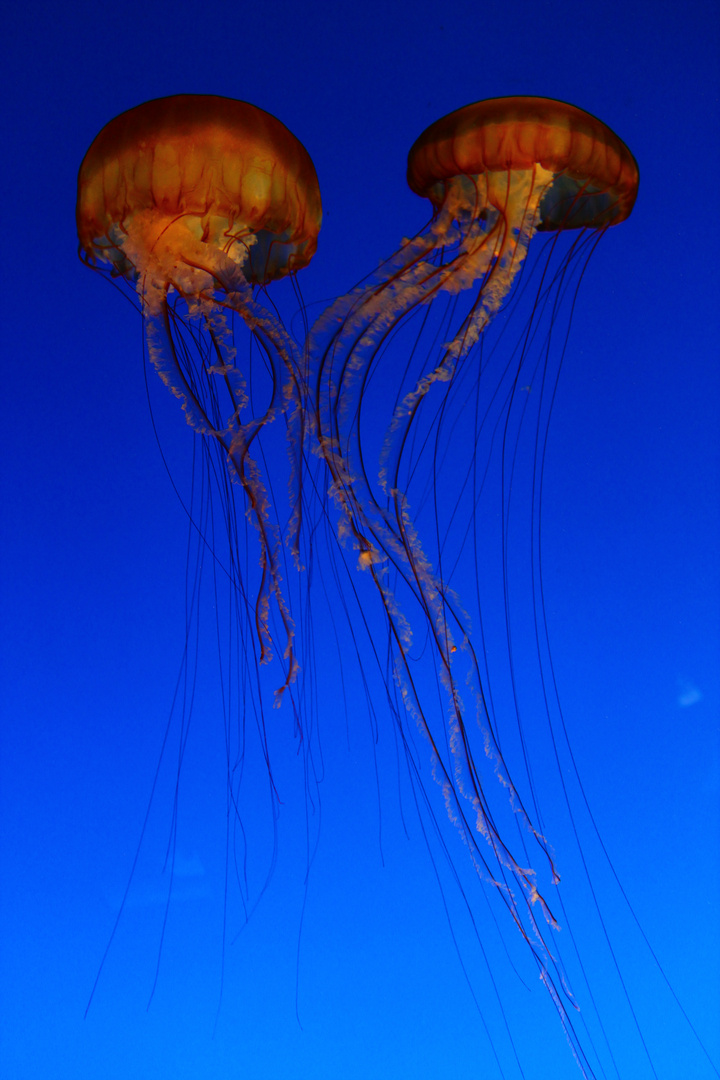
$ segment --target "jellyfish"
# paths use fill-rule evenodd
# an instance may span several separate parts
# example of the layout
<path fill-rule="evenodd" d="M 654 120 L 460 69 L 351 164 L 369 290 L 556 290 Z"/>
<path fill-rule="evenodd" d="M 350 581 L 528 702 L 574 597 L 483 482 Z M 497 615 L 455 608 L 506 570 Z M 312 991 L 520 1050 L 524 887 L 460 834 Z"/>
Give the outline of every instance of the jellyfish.
<path fill-rule="evenodd" d="M 198 439 L 202 483 L 187 505 L 193 528 L 228 581 L 237 616 L 229 651 L 241 654 L 240 672 L 226 666 L 228 716 L 232 694 L 241 717 L 234 751 L 228 734 L 228 813 L 241 820 L 236 779 L 245 769 L 245 710 L 255 711 L 275 823 L 280 803 L 263 715 L 262 665 L 280 665 L 274 703 L 289 702 L 303 755 L 307 819 L 320 787 L 311 758 L 311 709 L 306 712 L 301 671 L 312 666 L 311 576 L 300 573 L 314 553 L 321 587 L 340 591 L 325 602 L 329 620 L 348 616 L 350 650 L 338 649 L 338 669 L 356 657 L 370 709 L 389 716 L 431 852 L 447 859 L 474 927 L 482 921 L 451 847 L 459 832 L 472 878 L 514 926 L 552 1000 L 583 1073 L 594 1075 L 584 1040 L 574 1028 L 575 999 L 552 931 L 566 922 L 552 891 L 561 876 L 536 789 L 531 731 L 543 717 L 554 745 L 563 732 L 545 613 L 542 577 L 542 496 L 549 423 L 576 296 L 590 255 L 606 231 L 629 216 L 636 196 L 639 172 L 627 147 L 602 122 L 573 106 L 543 98 L 501 98 L 470 105 L 434 123 L 409 152 L 408 185 L 432 204 L 431 221 L 358 286 L 332 303 L 301 343 L 293 339 L 268 295 L 270 283 L 295 277 L 315 253 L 322 212 L 316 174 L 307 152 L 278 120 L 247 103 L 209 96 L 182 95 L 149 102 L 112 120 L 92 143 L 79 172 L 77 216 L 81 258 L 131 291 L 142 313 L 146 357 L 176 399 Z M 306 823 L 307 881 L 315 842 Z M 257 559 L 247 559 L 253 533 Z M 220 501 L 219 529 L 212 498 Z"/>
<path fill-rule="evenodd" d="M 232 501 L 235 493 L 225 485 L 228 478 L 240 489 L 259 542 L 259 574 L 254 590 L 247 587 L 232 542 L 226 570 L 235 584 L 251 629 L 247 648 L 263 665 L 276 655 L 283 667 L 277 695 L 292 685 L 298 671 L 294 623 L 284 585 L 281 533 L 298 568 L 301 564 L 302 482 L 307 386 L 303 353 L 274 311 L 253 295 L 275 279 L 291 276 L 308 264 L 315 251 L 321 219 L 321 201 L 315 169 L 306 150 L 279 120 L 249 103 L 208 95 L 176 95 L 147 102 L 116 117 L 101 130 L 83 160 L 78 179 L 77 220 L 80 256 L 88 265 L 122 279 L 136 292 L 142 312 L 147 355 L 165 384 L 181 404 L 186 420 L 220 456 L 210 467 L 222 498 Z M 283 418 L 290 464 L 288 520 L 283 523 L 271 501 L 261 469 L 263 431 Z M 232 330 L 235 317 L 250 330 L 267 372 L 262 388 L 256 373 L 252 387 Z M 231 533 L 236 524 L 229 512 L 226 526 Z M 199 512 L 207 528 L 207 509 Z"/>
<path fill-rule="evenodd" d="M 302 612 L 307 588 L 303 545 L 304 475 L 308 391 L 305 353 L 283 321 L 267 287 L 285 278 L 297 298 L 296 274 L 313 259 L 321 222 L 321 200 L 315 168 L 306 150 L 280 121 L 250 103 L 209 95 L 180 95 L 149 101 L 116 117 L 101 130 L 85 155 L 79 173 L 76 217 L 81 260 L 113 280 L 141 311 L 146 368 L 153 368 L 178 402 L 194 436 L 182 467 L 166 451 L 168 440 L 157 437 L 171 480 L 189 518 L 184 639 L 177 682 L 138 847 L 143 846 L 153 802 L 157 807 L 168 767 L 174 798 L 165 865 L 166 908 L 154 979 L 157 984 L 165 929 L 174 888 L 179 795 L 185 750 L 197 700 L 199 657 L 213 642 L 219 689 L 215 722 L 204 738 L 218 738 L 226 770 L 225 847 L 226 903 L 229 877 L 237 877 L 244 911 L 252 890 L 242 869 L 249 861 L 243 817 L 247 801 L 241 789 L 246 772 L 261 774 L 252 791 L 262 821 L 263 861 L 254 860 L 271 875 L 275 850 L 267 851 L 267 832 L 276 830 L 279 798 L 265 702 L 288 701 L 298 755 L 309 771 L 299 660 L 304 633 L 297 631 L 296 606 Z M 90 997 L 91 1002 L 135 876 L 137 856 Z M 260 758 L 260 770 L 245 767 Z"/>
<path fill-rule="evenodd" d="M 636 198 L 639 170 L 629 149 L 605 124 L 575 106 L 537 96 L 485 100 L 454 111 L 426 129 L 410 149 L 407 176 L 410 189 L 432 202 L 429 224 L 323 314 L 311 332 L 316 441 L 329 475 L 328 491 L 346 561 L 355 562 L 368 581 L 361 607 L 375 598 L 386 624 L 388 689 L 414 785 L 428 804 L 439 784 L 445 811 L 459 831 L 478 877 L 506 909 L 525 942 L 553 1001 L 583 1071 L 593 1073 L 571 1019 L 575 1002 L 547 928 L 558 926 L 551 889 L 560 878 L 536 796 L 525 720 L 550 711 L 554 680 L 544 617 L 541 565 L 542 480 L 549 421 L 575 297 L 590 253 L 608 230 L 628 218 Z M 432 784 L 419 772 L 417 731 L 432 760 Z M 538 669 L 531 690 L 527 667 Z M 532 602 L 518 613 L 518 596 Z M 513 780 L 518 763 L 525 782 Z"/>

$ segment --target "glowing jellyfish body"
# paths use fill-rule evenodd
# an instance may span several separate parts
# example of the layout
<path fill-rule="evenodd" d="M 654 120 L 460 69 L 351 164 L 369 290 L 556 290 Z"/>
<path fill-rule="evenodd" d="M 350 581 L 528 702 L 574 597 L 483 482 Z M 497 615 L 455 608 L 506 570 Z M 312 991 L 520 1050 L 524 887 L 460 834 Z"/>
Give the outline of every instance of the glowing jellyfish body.
<path fill-rule="evenodd" d="M 252 634 L 241 646 L 261 662 L 274 654 L 283 665 L 282 682 L 302 730 L 303 690 L 295 697 L 295 628 L 282 556 L 282 534 L 298 565 L 304 536 L 303 510 L 312 492 L 330 490 L 342 552 L 363 572 L 350 584 L 379 669 L 381 696 L 370 707 L 392 715 L 419 812 L 429 814 L 438 849 L 460 881 L 445 831 L 448 817 L 459 830 L 482 887 L 505 908 L 527 943 L 584 1072 L 593 1074 L 568 1013 L 569 990 L 546 929 L 555 903 L 530 866 L 558 880 L 533 783 L 522 724 L 528 696 L 549 714 L 553 679 L 545 628 L 539 554 L 543 461 L 559 366 L 551 363 L 562 308 L 571 308 L 586 259 L 604 231 L 630 214 L 638 185 L 637 167 L 627 148 L 604 124 L 573 106 L 541 98 L 504 98 L 467 106 L 433 124 L 411 147 L 408 184 L 433 204 L 433 218 L 368 280 L 329 307 L 301 349 L 253 291 L 306 265 L 315 251 L 321 213 L 316 174 L 306 151 L 279 121 L 249 104 L 214 97 L 180 96 L 152 101 L 115 119 L 99 134 L 82 163 L 76 218 L 82 257 L 130 283 L 141 303 L 148 356 L 216 458 L 207 468 L 224 500 L 230 580 Z M 263 433 L 279 417 L 285 422 L 290 460 L 289 512 L 283 524 L 273 494 L 275 477 L 261 472 Z M 235 504 L 220 477 L 236 481 L 259 540 L 259 568 L 252 589 L 243 581 Z M 264 363 L 266 396 L 261 409 L 232 335 L 235 315 L 247 326 Z M 529 696 L 521 670 L 516 597 L 529 597 L 538 672 Z M 302 485 L 308 441 L 316 453 L 312 484 Z M 540 232 L 548 236 L 531 268 L 530 241 Z M 351 624 L 352 646 L 362 663 L 362 630 Z M 379 605 L 384 637 L 378 637 L 369 602 Z M 525 776 L 516 786 L 514 776 L 519 748 Z M 270 786 L 274 789 L 267 745 L 261 733 Z M 202 503 L 196 520 L 201 531 L 208 519 Z M 518 550 L 524 551 L 519 575 L 512 569 Z M 567 231 L 573 238 L 563 251 L 557 241 Z M 361 674 L 368 699 L 373 677 Z M 433 782 L 426 779 L 429 743 Z M 466 898 L 475 927 L 475 899 Z M 240 695 L 254 692 L 239 678 Z M 338 558 L 333 540 L 326 555 Z"/>
<path fill-rule="evenodd" d="M 466 106 L 430 126 L 411 147 L 408 165 L 409 187 L 433 202 L 433 219 L 368 279 L 338 301 L 319 320 L 312 335 L 317 436 L 332 479 L 331 495 L 340 509 L 339 533 L 378 593 L 390 640 L 390 669 L 402 702 L 395 712 L 405 746 L 413 745 L 409 714 L 431 747 L 434 777 L 442 789 L 447 812 L 460 831 L 481 879 L 493 885 L 527 942 L 580 1060 L 583 1053 L 568 1016 L 562 969 L 543 935 L 554 901 L 529 866 L 539 861 L 557 879 L 534 795 L 530 762 L 523 797 L 511 778 L 503 748 L 511 737 L 507 716 L 511 713 L 525 754 L 512 608 L 514 585 L 509 567 L 518 544 L 509 522 L 529 522 L 528 550 L 533 549 L 521 588 L 539 594 L 538 520 L 545 441 L 557 374 L 549 362 L 560 306 L 574 291 L 588 255 L 604 230 L 628 217 L 637 194 L 638 169 L 628 149 L 602 122 L 572 106 L 543 98 L 501 98 Z M 531 297 L 524 314 L 509 313 L 512 286 L 524 273 L 529 245 L 537 231 L 550 234 L 521 291 Z M 485 336 L 502 313 L 503 349 L 490 349 Z M 505 646 L 505 696 L 494 672 L 499 640 Z M 493 625 L 480 594 L 492 590 L 500 616 Z M 567 229 L 575 234 L 569 250 L 554 256 L 557 238 Z M 496 538 L 497 555 L 480 556 L 487 533 Z M 539 693 L 548 698 L 551 675 L 541 668 Z M 530 462 L 530 478 L 519 495 L 524 461 Z M 533 617 L 540 654 L 541 617 L 536 606 Z M 409 771 L 432 798 L 412 763 L 409 749 Z M 447 299 L 437 315 L 432 301 Z"/>
<path fill-rule="evenodd" d="M 286 418 L 291 465 L 289 521 L 284 529 L 290 550 L 298 562 L 302 499 L 302 458 L 306 411 L 306 381 L 303 354 L 276 316 L 254 297 L 253 288 L 302 269 L 314 255 L 321 218 L 321 201 L 314 167 L 305 149 L 277 119 L 248 103 L 214 96 L 180 95 L 151 101 L 118 116 L 99 133 L 84 158 L 78 180 L 77 223 L 81 256 L 91 265 L 121 275 L 136 288 L 141 303 L 148 355 L 165 383 L 180 400 L 188 422 L 214 443 L 243 492 L 260 541 L 260 576 L 255 595 L 244 597 L 254 625 L 260 662 L 277 652 L 284 666 L 283 689 L 291 684 L 296 672 L 293 623 L 281 582 L 279 525 L 254 453 L 261 430 L 280 415 Z M 235 314 L 250 328 L 270 370 L 268 395 L 261 410 L 253 416 L 245 373 L 237 356 L 231 325 Z M 279 621 L 279 632 L 272 632 L 273 614 Z M 237 583 L 239 567 L 229 568 Z"/>

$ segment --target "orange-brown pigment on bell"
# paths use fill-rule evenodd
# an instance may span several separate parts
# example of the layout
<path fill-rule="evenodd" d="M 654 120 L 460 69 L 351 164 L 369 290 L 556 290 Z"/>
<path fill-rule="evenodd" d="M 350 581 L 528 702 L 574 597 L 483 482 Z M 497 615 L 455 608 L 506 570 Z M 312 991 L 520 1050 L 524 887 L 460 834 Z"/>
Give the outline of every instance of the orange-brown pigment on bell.
<path fill-rule="evenodd" d="M 316 172 L 306 149 L 278 119 L 248 103 L 210 95 L 179 95 L 148 102 L 113 119 L 97 136 L 83 160 L 78 181 L 77 225 L 81 251 L 89 261 L 121 261 L 113 250 L 122 245 L 122 234 L 134 233 L 134 239 L 149 251 L 171 222 L 183 219 L 192 236 L 238 259 L 237 245 L 252 246 L 259 233 L 267 239 L 263 258 L 245 261 L 244 272 L 247 280 L 264 282 L 307 266 L 316 249 L 321 219 L 321 204 Z"/>
<path fill-rule="evenodd" d="M 439 206 L 442 201 L 445 183 L 453 177 L 531 169 L 536 166 L 573 181 L 578 191 L 588 188 L 605 196 L 601 210 L 578 221 L 560 223 L 551 219 L 538 221 L 537 228 L 568 227 L 597 227 L 621 222 L 629 216 L 636 198 L 639 178 L 637 163 L 628 148 L 612 130 L 594 116 L 570 104 L 542 97 L 504 97 L 477 102 L 450 113 L 427 128 L 415 142 L 409 154 L 407 177 L 410 188 Z"/>

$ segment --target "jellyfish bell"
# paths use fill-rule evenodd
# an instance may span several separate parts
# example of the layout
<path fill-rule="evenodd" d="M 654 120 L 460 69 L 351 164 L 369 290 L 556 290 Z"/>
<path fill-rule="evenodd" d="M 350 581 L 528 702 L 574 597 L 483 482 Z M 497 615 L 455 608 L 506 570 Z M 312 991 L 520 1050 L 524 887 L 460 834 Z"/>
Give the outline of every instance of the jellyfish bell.
<path fill-rule="evenodd" d="M 576 293 L 589 256 L 603 233 L 630 215 L 638 187 L 638 167 L 624 143 L 599 120 L 571 105 L 544 98 L 515 97 L 478 102 L 441 118 L 420 135 L 409 152 L 407 183 L 433 205 L 430 221 L 371 275 L 329 308 L 311 331 L 317 441 L 329 472 L 338 530 L 348 563 L 360 565 L 366 586 L 362 607 L 375 600 L 386 624 L 395 720 L 416 802 L 434 819 L 425 836 L 437 835 L 444 812 L 461 834 L 477 886 L 509 913 L 547 989 L 583 1071 L 593 1075 L 585 1045 L 574 1026 L 575 1001 L 556 947 L 558 861 L 546 829 L 532 765 L 536 730 L 561 725 L 545 619 L 540 558 L 540 525 L 547 432 Z M 433 765 L 423 772 L 417 766 L 423 741 Z M 436 857 L 448 857 L 444 840 Z"/>
<path fill-rule="evenodd" d="M 457 110 L 430 125 L 418 138 L 409 151 L 407 177 L 410 189 L 431 201 L 438 211 L 453 184 L 464 178 L 542 170 L 553 178 L 546 177 L 536 222 L 537 229 L 596 227 L 618 223 L 629 217 L 638 191 L 638 166 L 626 145 L 603 123 L 590 114 L 570 104 L 541 97 L 512 97 L 484 100 Z"/>
<path fill-rule="evenodd" d="M 81 254 L 90 262 L 113 262 L 121 273 L 141 273 L 163 231 L 181 226 L 208 248 L 201 249 L 210 266 L 219 249 L 244 268 L 244 278 L 259 285 L 307 266 L 315 252 L 321 219 L 321 201 L 315 169 L 305 148 L 277 118 L 246 102 L 209 95 L 177 95 L 148 102 L 116 117 L 101 130 L 84 157 L 78 180 L 77 223 Z M 139 265 L 134 263 L 125 238 L 135 232 L 142 247 Z M 191 242 L 181 234 L 175 245 L 169 237 L 166 252 L 174 246 L 177 259 L 184 253 L 183 244 Z"/>
<path fill-rule="evenodd" d="M 148 356 L 173 394 L 180 400 L 188 422 L 214 445 L 233 481 L 240 485 L 260 542 L 259 577 L 254 597 L 239 587 L 251 612 L 261 663 L 276 653 L 284 667 L 281 690 L 291 685 L 296 673 L 293 621 L 283 587 L 279 535 L 282 530 L 298 565 L 302 506 L 302 459 L 305 430 L 306 375 L 303 353 L 274 312 L 260 303 L 252 290 L 305 268 L 315 252 L 321 220 L 321 201 L 315 169 L 305 148 L 278 119 L 248 103 L 210 95 L 177 95 L 147 102 L 116 117 L 101 130 L 84 157 L 78 178 L 77 225 L 81 257 L 91 266 L 122 277 L 134 287 L 141 302 Z M 289 521 L 284 527 L 270 502 L 256 457 L 264 429 L 281 414 L 286 420 L 291 473 Z M 258 406 L 257 376 L 251 393 L 232 331 L 235 315 L 248 326 L 270 372 L 265 400 Z M 240 573 L 237 559 L 230 575 Z"/>

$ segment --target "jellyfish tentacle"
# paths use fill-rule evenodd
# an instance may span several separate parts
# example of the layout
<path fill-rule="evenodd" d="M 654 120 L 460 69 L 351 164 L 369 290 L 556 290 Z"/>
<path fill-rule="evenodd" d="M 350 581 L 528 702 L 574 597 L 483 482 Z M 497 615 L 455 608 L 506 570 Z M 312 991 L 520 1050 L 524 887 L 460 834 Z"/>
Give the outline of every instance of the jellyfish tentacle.
<path fill-rule="evenodd" d="M 362 394 L 378 352 L 388 332 L 405 313 L 430 300 L 439 290 L 458 291 L 476 281 L 479 274 L 489 280 L 493 272 L 504 275 L 504 287 L 491 291 L 483 317 L 486 322 L 502 301 L 522 260 L 524 249 L 518 245 L 503 213 L 488 213 L 457 224 L 467 183 L 450 190 L 448 200 L 425 233 L 405 244 L 369 285 L 361 286 L 328 311 L 314 331 L 317 338 L 329 329 L 330 341 L 323 347 L 317 377 L 319 439 L 333 480 L 332 492 L 345 514 L 345 528 L 360 550 L 360 566 L 370 566 L 391 626 L 398 613 L 376 567 L 385 553 L 412 588 L 430 626 L 441 661 L 441 680 L 449 700 L 449 748 L 454 765 L 445 764 L 418 696 L 413 692 L 407 652 L 412 635 L 405 617 L 402 631 L 395 631 L 397 676 L 407 708 L 412 697 L 416 720 L 431 746 L 449 814 L 469 840 L 473 832 L 460 805 L 460 798 L 469 798 L 474 806 L 476 828 L 490 844 L 498 861 L 509 868 L 532 903 L 539 899 L 548 918 L 555 923 L 533 880 L 522 870 L 498 835 L 470 749 L 463 716 L 462 697 L 452 671 L 454 647 L 443 584 L 431 568 L 412 525 L 406 500 L 397 485 L 400 451 L 392 490 L 388 491 L 387 461 L 394 438 L 404 443 L 415 410 L 436 381 L 449 381 L 457 358 L 472 346 L 467 322 L 461 329 L 454 344 L 446 348 L 440 364 L 401 402 L 392 420 L 381 455 L 379 485 L 395 504 L 394 520 L 372 494 L 372 486 L 364 470 L 360 430 Z M 549 176 L 541 175 L 533 198 L 534 169 L 524 178 L 531 209 L 522 208 L 522 222 L 534 213 Z M 436 265 L 427 258 L 450 238 L 458 247 L 449 261 Z"/>

